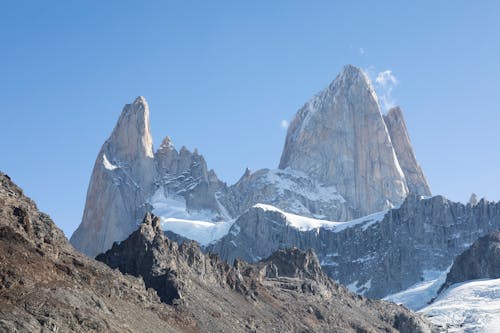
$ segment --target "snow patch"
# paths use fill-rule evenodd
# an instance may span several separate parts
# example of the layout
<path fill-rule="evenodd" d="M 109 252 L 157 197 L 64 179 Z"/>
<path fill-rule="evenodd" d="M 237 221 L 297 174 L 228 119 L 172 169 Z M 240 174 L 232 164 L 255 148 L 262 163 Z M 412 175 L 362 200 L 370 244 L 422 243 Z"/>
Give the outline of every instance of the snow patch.
<path fill-rule="evenodd" d="M 491 279 L 489 280 L 476 280 L 452 285 L 446 290 L 430 305 L 424 308 L 419 312 L 423 314 L 432 322 L 442 327 L 445 332 L 465 332 L 469 333 L 490 332 L 500 332 L 500 279 Z"/>
<path fill-rule="evenodd" d="M 288 225 L 301 231 L 308 231 L 321 228 L 332 230 L 334 232 L 338 232 L 359 225 L 363 225 L 363 232 L 372 225 L 383 220 L 387 210 L 379 212 L 357 219 L 345 222 L 337 222 L 318 219 L 310 218 L 285 212 L 271 205 L 263 204 L 258 203 L 252 207 L 268 211 L 272 211 L 277 212 L 285 216 Z"/>
<path fill-rule="evenodd" d="M 395 303 L 404 305 L 414 311 L 419 310 L 426 306 L 432 299 L 436 297 L 439 289 L 444 283 L 450 267 L 444 271 L 428 270 L 423 272 L 423 281 L 415 284 L 407 289 L 397 293 L 386 296 L 384 300 L 390 301 Z"/>
<path fill-rule="evenodd" d="M 107 157 L 106 154 L 103 154 L 103 166 L 108 170 L 114 170 L 118 168 L 119 167 L 115 165 L 110 162 Z"/>
<path fill-rule="evenodd" d="M 166 231 L 170 231 L 197 242 L 201 245 L 205 246 L 221 238 L 227 234 L 235 220 L 220 221 L 216 222 L 217 217 L 217 213 L 209 210 L 188 211 L 184 197 L 176 195 L 165 197 L 164 188 L 160 187 L 153 195 L 150 199 L 149 202 L 153 208 L 152 213 L 160 217 L 162 230 Z"/>

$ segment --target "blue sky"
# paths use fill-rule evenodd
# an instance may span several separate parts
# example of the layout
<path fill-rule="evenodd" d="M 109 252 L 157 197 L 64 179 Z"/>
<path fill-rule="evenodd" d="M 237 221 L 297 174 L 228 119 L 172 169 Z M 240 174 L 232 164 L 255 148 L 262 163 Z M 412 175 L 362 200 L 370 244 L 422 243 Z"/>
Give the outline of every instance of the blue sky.
<path fill-rule="evenodd" d="M 0 40 L 0 94 L 1 100 L 0 169 L 10 175 L 69 236 L 81 220 L 88 182 L 97 153 L 114 126 L 123 106 L 139 95 L 145 95 L 150 105 L 153 136 L 156 148 L 164 136 L 170 135 L 177 147 L 197 148 L 225 182 L 234 183 L 248 166 L 251 170 L 278 165 L 286 131 L 281 126 L 282 120 L 289 120 L 306 101 L 332 81 L 345 64 L 350 63 L 377 73 L 390 70 L 399 83 L 393 87 L 391 98 L 403 108 L 416 153 L 434 193 L 465 202 L 472 191 L 493 200 L 500 200 L 500 114 L 498 98 L 500 90 L 500 6 L 498 1 L 424 1 L 412 2 L 390 1 L 146 1 L 26 1 L 1 1 Z"/>

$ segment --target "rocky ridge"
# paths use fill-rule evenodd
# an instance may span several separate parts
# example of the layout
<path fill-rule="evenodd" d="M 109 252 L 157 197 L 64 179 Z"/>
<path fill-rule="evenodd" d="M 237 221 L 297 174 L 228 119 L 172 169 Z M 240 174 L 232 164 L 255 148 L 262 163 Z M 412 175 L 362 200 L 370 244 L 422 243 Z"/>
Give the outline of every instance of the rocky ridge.
<path fill-rule="evenodd" d="M 481 200 L 476 205 L 456 203 L 439 196 L 426 199 L 411 193 L 399 208 L 365 217 L 342 225 L 324 226 L 319 222 L 313 227 L 303 230 L 293 225 L 293 217 L 277 209 L 265 209 L 260 206 L 254 207 L 237 219 L 226 236 L 206 249 L 220 254 L 223 259 L 231 262 L 236 258 L 254 262 L 261 260 L 280 248 L 297 247 L 303 249 L 313 249 L 317 254 L 323 269 L 330 277 L 349 287 L 353 291 L 372 297 L 379 298 L 404 290 L 422 280 L 425 271 L 446 271 L 455 257 L 461 253 L 478 238 L 493 230 L 500 229 L 500 203 Z"/>
<path fill-rule="evenodd" d="M 267 259 L 255 264 L 250 264 L 238 260 L 231 265 L 221 261 L 217 255 L 203 253 L 195 242 L 186 242 L 180 245 L 165 237 L 157 217 L 148 214 L 139 228 L 128 238 L 96 258 L 125 273 L 143 277 L 147 286 L 156 290 L 162 300 L 175 306 L 180 311 L 192 314 L 199 327 L 204 327 L 206 331 L 229 332 L 369 332 L 430 332 L 431 328 L 421 319 L 402 307 L 384 301 L 373 301 L 350 293 L 343 287 L 330 280 L 322 271 L 317 258 L 312 251 L 303 252 L 297 249 L 278 250 Z"/>

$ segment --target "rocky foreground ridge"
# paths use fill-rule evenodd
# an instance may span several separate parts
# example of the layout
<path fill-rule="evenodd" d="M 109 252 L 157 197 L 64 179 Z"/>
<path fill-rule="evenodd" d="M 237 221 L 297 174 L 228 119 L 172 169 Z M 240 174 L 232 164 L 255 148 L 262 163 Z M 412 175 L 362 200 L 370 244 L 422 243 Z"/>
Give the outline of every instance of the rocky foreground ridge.
<path fill-rule="evenodd" d="M 180 315 L 176 310 L 162 303 L 154 291 L 146 289 L 142 280 L 131 276 L 126 276 L 74 250 L 62 233 L 46 214 L 39 212 L 34 202 L 24 196 L 22 190 L 13 183 L 7 175 L 0 173 L 0 332 L 171 332 L 188 331 L 193 323 L 191 319 Z"/>
<path fill-rule="evenodd" d="M 158 218 L 148 214 L 138 229 L 125 240 L 115 244 L 105 253 L 95 258 L 122 272 L 143 278 L 147 286 L 156 290 L 163 301 L 169 304 L 174 304 L 179 311 L 191 313 L 199 326 L 211 332 L 237 332 L 241 331 L 260 332 L 387 332 L 397 331 L 406 332 L 429 332 L 430 328 L 425 322 L 404 308 L 387 302 L 370 300 L 348 292 L 346 288 L 330 280 L 322 271 L 316 256 L 312 251 L 302 251 L 295 248 L 277 251 L 268 258 L 255 264 L 237 260 L 231 265 L 221 261 L 217 255 L 203 253 L 195 242 L 185 242 L 180 245 L 169 240 L 160 228 L 160 222 Z"/>
<path fill-rule="evenodd" d="M 279 251 L 263 262 L 253 265 L 239 261 L 232 266 L 220 261 L 217 256 L 203 254 L 195 243 L 186 243 L 180 246 L 168 240 L 159 228 L 158 220 L 148 214 L 139 228 L 126 240 L 98 258 L 131 275 L 125 275 L 74 250 L 64 236 L 47 215 L 39 212 L 34 203 L 5 175 L 0 172 L 0 332 L 253 332 L 431 332 L 430 324 L 403 307 L 388 302 L 374 301 L 350 293 L 344 288 L 333 282 L 322 272 L 314 253 L 295 250 Z"/>

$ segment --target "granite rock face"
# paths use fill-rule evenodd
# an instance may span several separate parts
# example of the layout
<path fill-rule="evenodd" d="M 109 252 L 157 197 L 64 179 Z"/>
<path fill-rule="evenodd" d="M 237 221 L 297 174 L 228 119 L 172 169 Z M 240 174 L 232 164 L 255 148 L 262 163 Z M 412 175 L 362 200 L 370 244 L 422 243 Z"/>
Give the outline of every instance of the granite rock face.
<path fill-rule="evenodd" d="M 194 323 L 190 318 L 181 316 L 172 308 L 161 302 L 155 292 L 146 289 L 141 279 L 123 275 L 119 272 L 78 252 L 69 244 L 62 231 L 58 229 L 49 216 L 39 211 L 33 201 L 23 195 L 22 190 L 13 183 L 8 176 L 0 173 L 0 332 L 176 332 L 189 331 Z"/>
<path fill-rule="evenodd" d="M 223 259 L 231 262 L 236 258 L 254 262 L 261 260 L 280 248 L 297 247 L 303 249 L 313 249 L 317 254 L 323 269 L 330 277 L 349 287 L 353 291 L 372 297 L 380 298 L 406 289 L 422 279 L 426 270 L 445 271 L 451 264 L 454 258 L 480 237 L 491 231 L 500 229 L 500 203 L 493 203 L 481 200 L 475 206 L 452 202 L 440 196 L 427 199 L 410 194 L 400 208 L 390 210 L 386 213 L 376 214 L 333 227 L 317 227 L 305 230 L 294 227 L 290 217 L 282 212 L 254 207 L 237 219 L 227 234 L 217 242 L 208 247 L 209 251 L 219 253 Z"/>
<path fill-rule="evenodd" d="M 457 283 L 478 279 L 496 279 L 500 278 L 500 231 L 494 231 L 480 238 L 454 260 L 453 265 L 448 273 L 444 287 Z"/>
<path fill-rule="evenodd" d="M 330 280 L 322 271 L 317 258 L 313 252 L 294 249 L 281 250 L 274 253 L 267 259 L 255 264 L 237 261 L 232 265 L 222 262 L 216 254 L 203 254 L 195 242 L 184 242 L 181 246 L 169 240 L 159 227 L 159 218 L 147 215 L 138 230 L 120 244 L 115 243 L 111 249 L 96 258 L 126 274 L 143 277 L 147 286 L 155 290 L 163 301 L 174 305 L 178 311 L 196 320 L 196 327 L 205 332 L 395 332 L 431 332 L 432 328 L 423 319 L 404 308 L 388 302 L 370 300 L 350 293 L 343 287 Z"/>
<path fill-rule="evenodd" d="M 406 179 L 407 184 L 409 191 L 420 195 L 429 196 L 431 195 L 431 191 L 426 179 L 420 166 L 417 161 L 415 154 L 413 150 L 402 111 L 399 106 L 394 108 L 390 109 L 386 116 L 384 114 L 384 120 L 386 125 L 398 160 Z"/>
<path fill-rule="evenodd" d="M 92 257 L 110 248 L 113 242 L 123 240 L 135 230 L 146 213 L 156 209 L 155 204 L 163 207 L 175 203 L 177 208 L 181 207 L 185 214 L 189 212 L 203 211 L 205 216 L 209 216 L 215 220 L 227 219 L 229 214 L 216 198 L 227 191 L 227 186 L 219 180 L 213 170 L 208 170 L 204 158 L 196 152 L 192 153 L 184 147 L 178 152 L 167 136 L 159 149 L 154 153 L 149 124 L 149 107 L 144 97 L 139 97 L 131 104 L 126 105 L 109 139 L 105 142 L 98 155 L 89 184 L 84 212 L 81 224 L 71 237 L 71 243 L 79 250 Z"/>
<path fill-rule="evenodd" d="M 406 180 L 397 158 L 373 88 L 366 74 L 358 68 L 348 65 L 336 79 L 324 90 L 303 106 L 297 113 L 289 127 L 279 167 L 283 169 L 288 168 L 301 171 L 329 185 L 333 185 L 344 198 L 357 212 L 357 217 L 376 212 L 400 204 L 408 193 Z"/>
<path fill-rule="evenodd" d="M 134 231 L 144 215 L 149 209 L 146 204 L 147 198 L 151 196 L 153 189 L 153 182 L 156 176 L 153 152 L 153 145 L 149 127 L 149 110 L 147 102 L 143 97 L 139 97 L 131 104 L 125 106 L 117 123 L 111 135 L 101 148 L 95 163 L 89 185 L 82 222 L 71 238 L 71 243 L 78 249 L 91 256 L 95 255 L 110 247 L 114 241 L 125 239 L 130 233 Z"/>

